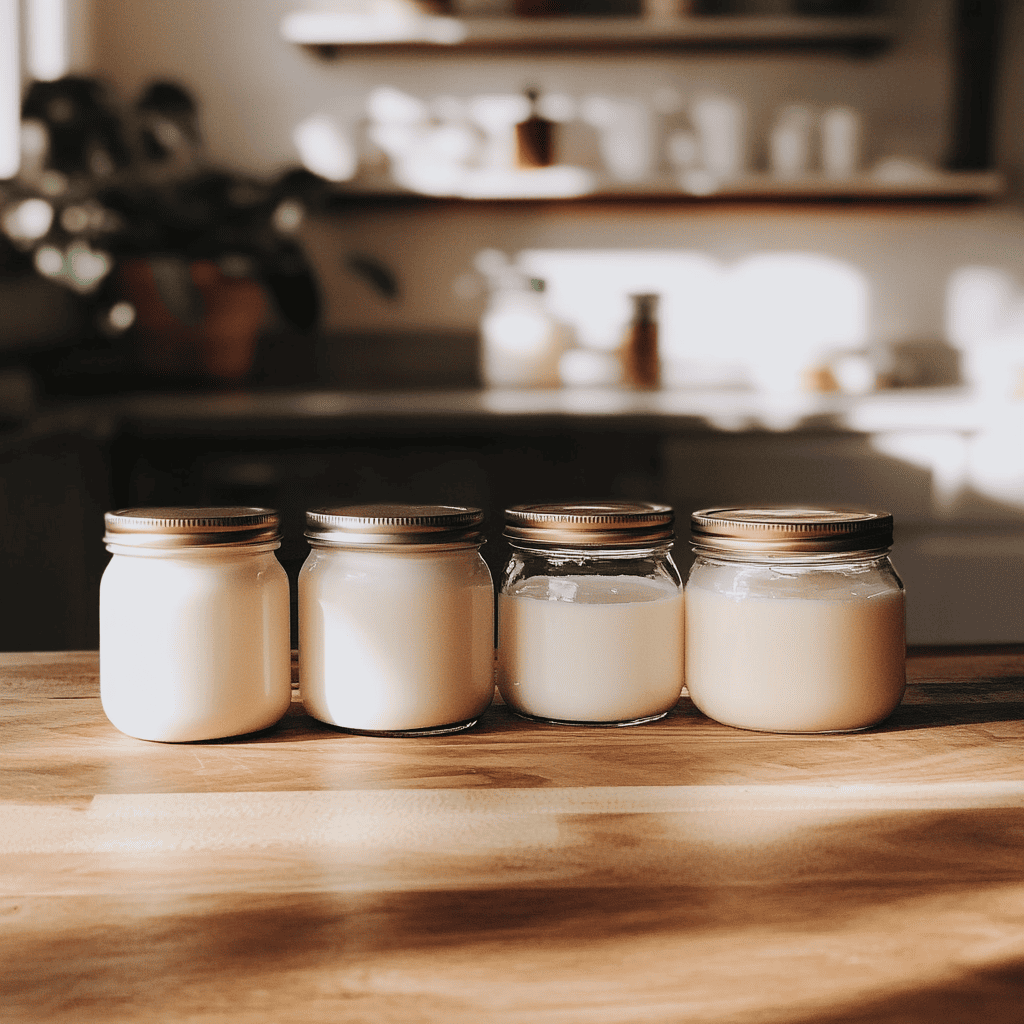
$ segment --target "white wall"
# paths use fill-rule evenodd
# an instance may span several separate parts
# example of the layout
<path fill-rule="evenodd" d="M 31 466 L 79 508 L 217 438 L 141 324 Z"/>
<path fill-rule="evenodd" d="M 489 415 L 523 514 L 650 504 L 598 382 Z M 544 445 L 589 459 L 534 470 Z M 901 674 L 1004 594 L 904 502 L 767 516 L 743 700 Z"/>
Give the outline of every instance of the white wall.
<path fill-rule="evenodd" d="M 217 161 L 266 174 L 296 160 L 290 132 L 298 121 L 320 111 L 346 124 L 358 121 L 369 89 L 386 83 L 426 97 L 520 90 L 528 85 L 580 95 L 596 90 L 648 96 L 667 84 L 688 95 L 704 87 L 720 88 L 748 101 L 757 136 L 764 136 L 771 110 L 789 100 L 852 101 L 864 111 L 871 157 L 896 153 L 939 162 L 948 147 L 949 110 L 948 35 L 951 0 L 905 0 L 901 40 L 881 57 L 865 60 L 838 55 L 613 55 L 379 58 L 359 55 L 324 64 L 278 37 L 279 20 L 298 0 L 93 0 L 94 69 L 130 95 L 153 76 L 170 76 L 186 82 L 201 98 L 205 130 Z M 985 204 L 970 207 L 690 206 L 586 208 L 573 206 L 473 207 L 455 204 L 395 210 L 353 209 L 307 231 L 328 296 L 328 328 L 473 328 L 480 314 L 481 298 L 458 298 L 451 287 L 481 247 L 493 246 L 512 252 L 527 248 L 693 249 L 725 262 L 766 250 L 798 250 L 846 259 L 865 274 L 870 286 L 869 334 L 872 340 L 933 338 L 941 334 L 945 285 L 950 272 L 970 262 L 998 266 L 1024 278 L 1024 219 L 1014 206 Z M 1010 0 L 1005 98 L 1000 106 L 1000 156 L 1012 173 L 1024 166 L 1020 129 L 1024 90 L 1014 56 L 1024 53 L 1024 4 Z M 401 302 L 388 303 L 339 267 L 343 255 L 353 249 L 379 256 L 395 268 L 404 287 Z"/>

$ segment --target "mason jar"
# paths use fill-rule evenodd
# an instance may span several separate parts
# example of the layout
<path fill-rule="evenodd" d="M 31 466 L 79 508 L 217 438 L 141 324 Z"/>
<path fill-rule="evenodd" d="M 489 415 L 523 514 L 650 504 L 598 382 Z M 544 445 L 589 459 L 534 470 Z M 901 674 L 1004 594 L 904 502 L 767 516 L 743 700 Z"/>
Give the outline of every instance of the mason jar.
<path fill-rule="evenodd" d="M 349 731 L 385 735 L 429 735 L 455 732 L 473 726 L 493 699 L 493 581 L 480 552 L 483 512 L 474 508 L 429 505 L 375 504 L 308 510 L 305 534 L 312 548 L 298 578 L 300 695 L 309 715 Z"/>
<path fill-rule="evenodd" d="M 103 575 L 100 590 L 100 681 L 102 706 L 109 720 L 122 732 L 141 739 L 170 742 L 197 741 L 245 734 L 271 727 L 287 712 L 291 698 L 289 587 L 286 573 L 274 554 L 281 540 L 279 517 L 273 510 L 245 507 L 127 508 L 105 514 L 105 544 L 113 556 Z"/>
<path fill-rule="evenodd" d="M 905 688 L 904 588 L 889 559 L 893 535 L 893 518 L 887 512 L 799 508 L 715 508 L 694 512 L 691 520 L 692 544 L 696 557 L 686 584 L 686 686 L 695 706 L 707 716 L 726 725 L 768 732 L 817 733 L 857 731 L 880 723 L 900 704 Z"/>
<path fill-rule="evenodd" d="M 556 724 L 602 726 L 636 725 L 662 718 L 679 700 L 683 683 L 683 604 L 680 577 L 670 553 L 673 541 L 673 510 L 667 505 L 643 502 L 609 501 L 515 506 L 506 511 L 505 535 L 512 549 L 498 594 L 498 687 L 504 701 L 518 716 Z"/>

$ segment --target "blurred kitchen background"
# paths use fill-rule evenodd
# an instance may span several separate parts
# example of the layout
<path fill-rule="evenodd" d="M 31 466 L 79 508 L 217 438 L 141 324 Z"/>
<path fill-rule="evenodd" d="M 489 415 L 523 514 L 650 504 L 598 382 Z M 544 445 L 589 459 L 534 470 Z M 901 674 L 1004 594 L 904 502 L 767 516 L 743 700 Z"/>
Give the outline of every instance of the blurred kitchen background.
<path fill-rule="evenodd" d="M 339 502 L 405 500 L 482 505 L 491 521 L 485 555 L 496 574 L 503 562 L 500 509 L 513 502 L 602 496 L 666 499 L 679 511 L 678 562 L 686 568 L 688 512 L 717 503 L 844 503 L 892 510 L 898 527 L 894 560 L 907 585 L 909 641 L 921 644 L 1024 642 L 1024 4 L 1018 0 L 22 0 L 0 1 L 0 650 L 95 648 L 104 509 L 141 504 L 269 504 L 284 513 L 283 560 L 293 579 L 305 555 L 304 508 Z"/>

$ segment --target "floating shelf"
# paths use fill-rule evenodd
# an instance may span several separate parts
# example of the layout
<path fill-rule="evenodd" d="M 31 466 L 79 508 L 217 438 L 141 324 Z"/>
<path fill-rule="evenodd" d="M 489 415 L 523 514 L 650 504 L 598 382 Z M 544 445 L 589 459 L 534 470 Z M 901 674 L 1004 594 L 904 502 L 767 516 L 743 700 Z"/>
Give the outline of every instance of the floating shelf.
<path fill-rule="evenodd" d="M 355 51 L 412 50 L 435 52 L 526 50 L 575 50 L 798 49 L 838 50 L 864 54 L 876 53 L 894 40 L 899 23 L 887 17 L 705 16 L 666 18 L 595 17 L 487 18 L 417 17 L 391 21 L 328 12 L 296 11 L 284 16 L 280 30 L 287 41 L 314 48 L 323 56 L 331 57 Z"/>
<path fill-rule="evenodd" d="M 831 203 L 968 202 L 995 199 L 1004 191 L 1005 179 L 998 171 L 936 172 L 912 180 L 890 181 L 868 174 L 842 179 L 831 179 L 818 176 L 781 181 L 766 175 L 752 175 L 722 184 L 712 191 L 702 192 L 687 191 L 671 181 L 658 181 L 642 186 L 617 186 L 599 185 L 592 191 L 577 195 L 540 195 L 532 193 L 467 197 L 460 195 L 426 195 L 388 186 L 374 187 L 355 184 L 340 187 L 335 194 L 335 202 L 341 205 L 357 204 L 408 205 L 450 202 L 469 203 L 491 202 L 506 203 L 640 204 L 649 203 L 711 204 L 718 203 Z"/>

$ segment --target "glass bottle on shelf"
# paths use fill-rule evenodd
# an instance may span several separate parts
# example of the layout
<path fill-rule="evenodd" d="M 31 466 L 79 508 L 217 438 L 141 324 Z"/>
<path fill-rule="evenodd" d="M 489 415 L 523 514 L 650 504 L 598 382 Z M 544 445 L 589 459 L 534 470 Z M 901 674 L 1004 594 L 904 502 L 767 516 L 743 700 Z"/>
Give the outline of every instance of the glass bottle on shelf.
<path fill-rule="evenodd" d="M 515 125 L 516 136 L 517 166 L 523 169 L 528 169 L 552 166 L 554 162 L 554 123 L 540 114 L 538 107 L 539 92 L 535 89 L 528 89 L 525 94 L 530 104 L 530 113 L 528 117 Z"/>
<path fill-rule="evenodd" d="M 480 332 L 481 379 L 487 387 L 560 387 L 559 360 L 569 345 L 568 328 L 551 313 L 544 300 L 545 282 L 539 278 L 529 278 L 513 267 L 504 255 L 494 250 L 485 250 L 477 258 L 477 268 L 489 279 L 490 299 L 481 319 Z"/>
<path fill-rule="evenodd" d="M 624 335 L 620 351 L 623 370 L 623 382 L 628 386 L 646 389 L 659 388 L 661 380 L 658 346 L 658 330 L 657 313 L 659 296 L 654 294 L 635 294 L 630 296 L 633 306 L 632 318 Z"/>

